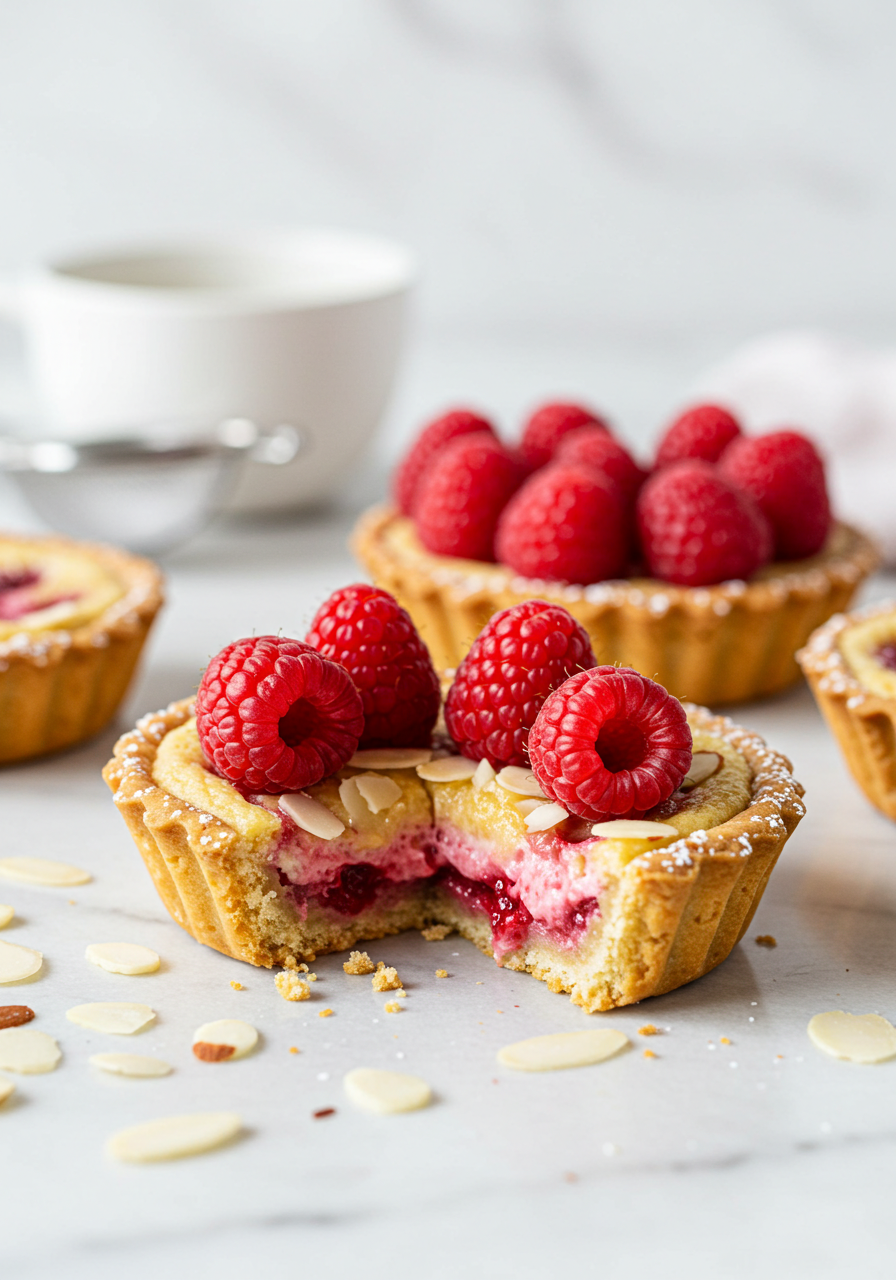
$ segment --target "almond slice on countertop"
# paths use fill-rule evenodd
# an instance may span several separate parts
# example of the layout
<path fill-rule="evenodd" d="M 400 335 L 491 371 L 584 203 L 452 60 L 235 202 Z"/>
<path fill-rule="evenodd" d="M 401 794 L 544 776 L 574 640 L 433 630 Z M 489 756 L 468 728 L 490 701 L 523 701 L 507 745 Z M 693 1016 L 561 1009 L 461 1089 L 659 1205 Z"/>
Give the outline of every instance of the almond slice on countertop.
<path fill-rule="evenodd" d="M 679 788 L 684 791 L 690 790 L 704 782 L 718 772 L 724 762 L 722 754 L 712 751 L 694 753 L 690 766 Z"/>
<path fill-rule="evenodd" d="M 244 1021 L 233 1019 L 223 1019 L 204 1024 L 198 1028 L 193 1037 L 193 1054 L 201 1060 L 209 1062 L 232 1061 L 247 1055 L 254 1049 L 258 1041 L 258 1032 L 254 1027 Z"/>
<path fill-rule="evenodd" d="M 420 778 L 427 781 L 448 783 L 466 781 L 472 778 L 476 771 L 477 763 L 461 755 L 451 755 L 438 758 L 417 767 L 416 772 Z"/>
<path fill-rule="evenodd" d="M 896 1028 L 885 1018 L 876 1014 L 854 1015 L 840 1010 L 814 1015 L 808 1025 L 808 1035 L 817 1048 L 832 1056 L 853 1062 L 867 1064 L 880 1062 L 896 1056 Z"/>
<path fill-rule="evenodd" d="M 57 1042 L 54 1038 L 43 1032 L 24 1026 L 17 1026 L 0 1031 L 0 1068 L 26 1074 L 38 1074 L 53 1071 L 58 1064 L 62 1055 Z"/>
<path fill-rule="evenodd" d="M 392 779 L 380 774 L 372 773 L 365 773 L 355 776 L 353 780 L 370 811 L 375 814 L 383 810 L 391 808 L 402 795 L 401 787 Z"/>
<path fill-rule="evenodd" d="M 85 955 L 88 961 L 109 972 L 129 976 L 143 975 L 157 971 L 160 966 L 160 957 L 155 951 L 142 945 L 127 943 L 101 943 L 88 945 Z"/>
<path fill-rule="evenodd" d="M 669 824 L 656 821 L 624 819 L 615 819 L 594 824 L 591 829 L 592 835 L 610 839 L 629 839 L 648 840 L 680 835 L 677 829 Z"/>
<path fill-rule="evenodd" d="M 473 775 L 472 782 L 474 790 L 479 791 L 487 786 L 496 779 L 496 773 L 490 762 L 486 758 L 482 758 L 479 762 Z"/>
<path fill-rule="evenodd" d="M 155 1020 L 156 1014 L 150 1007 L 144 1004 L 125 1002 L 99 1002 L 84 1004 L 70 1008 L 66 1014 L 68 1020 L 84 1028 L 108 1034 L 133 1034 Z"/>
<path fill-rule="evenodd" d="M 377 1069 L 357 1068 L 347 1073 L 344 1079 L 344 1088 L 350 1100 L 361 1108 L 379 1114 L 394 1114 L 419 1109 L 428 1105 L 432 1099 L 431 1089 L 425 1081 L 412 1075 Z"/>
<path fill-rule="evenodd" d="M 540 832 L 549 830 L 563 821 L 569 816 L 567 810 L 557 803 L 552 802 L 541 804 L 526 816 L 525 821 L 527 829 L 531 832 Z"/>
<path fill-rule="evenodd" d="M 106 1072 L 137 1078 L 161 1077 L 171 1073 L 172 1067 L 162 1060 L 154 1057 L 127 1053 L 109 1052 L 93 1054 L 88 1060 L 91 1064 Z"/>
<path fill-rule="evenodd" d="M 0 1029 L 23 1025 L 34 1019 L 35 1015 L 33 1010 L 25 1005 L 7 1005 L 0 1007 Z"/>
<path fill-rule="evenodd" d="M 39 972 L 43 963 L 42 952 L 16 944 L 0 941 L 0 985 L 21 981 Z"/>
<path fill-rule="evenodd" d="M 8 1099 L 15 1089 L 15 1082 L 5 1077 L 0 1076 L 0 1105 Z"/>
<path fill-rule="evenodd" d="M 14 917 L 15 911 L 13 907 L 5 904 L 0 904 L 0 929 L 6 927 Z"/>
<path fill-rule="evenodd" d="M 141 1163 L 177 1159 L 203 1153 L 222 1145 L 236 1136 L 242 1127 L 241 1116 L 232 1112 L 208 1112 L 159 1119 L 118 1131 L 106 1143 L 107 1155 L 124 1162 Z"/>
<path fill-rule="evenodd" d="M 348 766 L 373 770 L 410 769 L 426 763 L 433 757 L 431 749 L 405 748 L 380 748 L 378 749 L 363 749 L 356 752 L 348 762 Z"/>
<path fill-rule="evenodd" d="M 339 794 L 340 800 L 347 812 L 353 826 L 364 826 L 369 820 L 371 811 L 356 785 L 356 779 L 354 776 L 339 782 Z"/>
<path fill-rule="evenodd" d="M 503 788 L 515 794 L 543 799 L 548 799 L 532 771 L 520 766 L 509 765 L 504 767 L 496 774 L 496 781 Z"/>
<path fill-rule="evenodd" d="M 515 1070 L 528 1071 L 548 1071 L 596 1064 L 614 1055 L 629 1043 L 628 1037 L 620 1031 L 608 1027 L 575 1032 L 551 1034 L 520 1041 L 502 1048 L 497 1055 L 499 1063 Z"/>
<path fill-rule="evenodd" d="M 0 858 L 0 876 L 9 879 L 31 884 L 52 887 L 68 887 L 85 884 L 91 881 L 92 877 L 88 872 L 69 864 L 40 858 L 23 856 Z"/>
<path fill-rule="evenodd" d="M 327 840 L 335 839 L 344 832 L 345 827 L 341 820 L 325 806 L 305 793 L 283 794 L 279 802 L 280 809 L 285 813 L 303 830 L 320 839 Z"/>

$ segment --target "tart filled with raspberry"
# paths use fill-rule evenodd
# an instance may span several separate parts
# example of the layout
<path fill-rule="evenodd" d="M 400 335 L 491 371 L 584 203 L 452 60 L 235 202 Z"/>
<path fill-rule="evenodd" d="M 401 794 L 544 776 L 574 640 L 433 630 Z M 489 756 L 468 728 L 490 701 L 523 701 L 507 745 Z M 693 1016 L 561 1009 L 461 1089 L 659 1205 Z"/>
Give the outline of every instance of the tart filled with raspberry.
<path fill-rule="evenodd" d="M 128 687 L 153 619 L 162 603 L 162 577 L 152 563 L 109 547 L 80 543 L 59 537 L 24 537 L 0 535 L 0 764 L 16 762 L 73 746 L 98 732 L 114 715 Z"/>
<path fill-rule="evenodd" d="M 777 857 L 804 810 L 787 761 L 755 736 L 697 707 L 687 707 L 636 670 L 598 664 L 585 628 L 567 611 L 550 601 L 525 601 L 491 619 L 470 649 L 447 692 L 441 730 L 436 672 L 405 611 L 384 591 L 357 585 L 335 593 L 319 612 L 305 640 L 266 636 L 236 641 L 209 663 L 196 696 L 146 718 L 119 742 L 104 775 L 171 915 L 198 940 L 255 965 L 290 964 L 406 929 L 449 924 L 505 967 L 528 971 L 591 1012 L 629 1003 L 692 981 L 722 961 L 747 928 Z"/>
<path fill-rule="evenodd" d="M 490 616 L 529 597 L 545 598 L 569 609 L 585 626 L 601 662 L 624 662 L 654 677 L 678 696 L 712 704 L 746 700 L 780 691 L 800 676 L 794 655 L 814 628 L 848 605 L 857 587 L 877 563 L 877 550 L 861 533 L 833 520 L 822 458 L 806 435 L 789 429 L 748 437 L 728 410 L 716 405 L 695 405 L 666 428 L 650 468 L 641 465 L 600 414 L 585 406 L 564 403 L 544 405 L 527 421 L 517 448 L 502 444 L 492 424 L 479 413 L 457 409 L 425 427 L 396 472 L 393 505 L 375 508 L 362 517 L 354 536 L 356 554 L 377 583 L 397 597 L 413 617 L 439 668 L 455 668 Z"/>

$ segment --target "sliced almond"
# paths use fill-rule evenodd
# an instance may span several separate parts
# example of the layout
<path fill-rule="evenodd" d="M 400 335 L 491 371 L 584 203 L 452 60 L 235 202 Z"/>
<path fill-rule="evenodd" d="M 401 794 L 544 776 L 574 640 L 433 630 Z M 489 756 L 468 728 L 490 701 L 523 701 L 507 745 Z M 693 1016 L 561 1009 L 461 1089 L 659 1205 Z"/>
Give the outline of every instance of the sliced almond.
<path fill-rule="evenodd" d="M 365 773 L 355 776 L 354 781 L 357 788 L 371 812 L 375 814 L 390 808 L 401 798 L 402 792 L 401 787 L 392 779 L 376 773 Z"/>
<path fill-rule="evenodd" d="M 524 819 L 528 819 L 528 817 L 538 809 L 544 806 L 548 802 L 532 797 L 518 800 L 514 806 Z"/>
<path fill-rule="evenodd" d="M 90 873 L 70 864 L 34 857 L 19 856 L 0 859 L 0 876 L 11 880 L 50 887 L 68 887 L 88 883 L 92 878 Z"/>
<path fill-rule="evenodd" d="M 86 950 L 86 959 L 106 971 L 127 976 L 134 976 L 156 972 L 160 966 L 160 957 L 155 951 L 142 945 L 127 943 L 106 943 L 104 944 L 90 944 Z"/>
<path fill-rule="evenodd" d="M 133 1034 L 155 1020 L 155 1012 L 145 1004 L 125 1002 L 98 1002 L 79 1005 L 68 1010 L 66 1016 L 69 1021 L 87 1029 L 109 1034 Z"/>
<path fill-rule="evenodd" d="M 370 820 L 370 810 L 366 802 L 361 795 L 354 776 L 342 781 L 339 786 L 339 797 L 348 814 L 353 827 L 362 826 Z"/>
<path fill-rule="evenodd" d="M 61 1052 L 55 1039 L 43 1032 L 24 1026 L 17 1026 L 0 1031 L 0 1068 L 24 1074 L 36 1074 L 49 1072 L 55 1069 L 61 1059 Z"/>
<path fill-rule="evenodd" d="M 885 1018 L 877 1014 L 854 1015 L 840 1010 L 816 1015 L 810 1020 L 807 1030 L 810 1038 L 817 1048 L 835 1057 L 857 1063 L 877 1063 L 896 1056 L 896 1028 Z"/>
<path fill-rule="evenodd" d="M 7 926 L 13 918 L 15 914 L 14 907 L 0 903 L 0 929 L 1 929 Z"/>
<path fill-rule="evenodd" d="M 656 821 L 623 819 L 616 819 L 594 824 L 591 829 L 592 835 L 608 839 L 627 839 L 648 840 L 680 835 L 677 829 L 669 824 Z"/>
<path fill-rule="evenodd" d="M 704 782 L 718 772 L 724 762 L 721 754 L 713 751 L 694 753 L 688 772 L 680 785 L 681 790 L 689 790 Z"/>
<path fill-rule="evenodd" d="M 416 771 L 419 777 L 427 781 L 447 783 L 466 781 L 472 778 L 476 771 L 476 762 L 459 755 L 452 755 L 439 758 L 417 767 Z"/>
<path fill-rule="evenodd" d="M 110 1073 L 133 1077 L 147 1078 L 164 1076 L 170 1074 L 172 1070 L 171 1066 L 162 1060 L 154 1057 L 134 1054 L 109 1052 L 93 1054 L 89 1059 L 90 1063 L 100 1069 Z"/>
<path fill-rule="evenodd" d="M 432 758 L 431 749 L 403 748 L 380 748 L 357 751 L 347 763 L 352 767 L 377 770 L 400 769 L 410 769 L 426 763 Z"/>
<path fill-rule="evenodd" d="M 16 944 L 0 941 L 0 985 L 17 982 L 30 977 L 40 971 L 43 963 L 42 952 Z"/>
<path fill-rule="evenodd" d="M 178 1116 L 152 1121 L 119 1131 L 110 1138 L 106 1145 L 107 1154 L 120 1161 L 140 1163 L 182 1158 L 202 1153 L 220 1146 L 235 1137 L 243 1126 L 240 1116 L 231 1112 L 211 1112 Z"/>
<path fill-rule="evenodd" d="M 341 835 L 345 829 L 344 825 L 338 817 L 324 805 L 304 793 L 281 795 L 279 806 L 301 829 L 320 839 L 331 840 Z"/>
<path fill-rule="evenodd" d="M 503 788 L 518 795 L 544 799 L 548 799 L 532 771 L 519 766 L 508 765 L 502 768 L 496 775 L 496 781 Z"/>
<path fill-rule="evenodd" d="M 472 782 L 473 787 L 477 792 L 483 789 L 496 779 L 496 773 L 489 761 L 483 757 L 479 762 L 473 775 Z"/>
<path fill-rule="evenodd" d="M 525 822 L 527 829 L 532 832 L 538 832 L 547 831 L 562 822 L 569 816 L 567 810 L 557 803 L 553 803 L 541 804 L 526 817 Z"/>
<path fill-rule="evenodd" d="M 195 1032 L 193 1040 L 193 1053 L 203 1061 L 217 1061 L 234 1060 L 244 1057 L 254 1049 L 258 1040 L 258 1032 L 254 1027 L 244 1021 L 233 1019 L 223 1019 L 204 1024 Z"/>
<path fill-rule="evenodd" d="M 5 1077 L 0 1076 L 0 1105 L 15 1091 L 15 1082 Z"/>
<path fill-rule="evenodd" d="M 419 1109 L 428 1105 L 432 1098 L 431 1089 L 425 1081 L 412 1075 L 376 1069 L 358 1068 L 347 1073 L 344 1079 L 344 1088 L 350 1100 L 363 1109 L 380 1114 L 394 1114 Z"/>
<path fill-rule="evenodd" d="M 501 1049 L 497 1056 L 500 1063 L 515 1070 L 528 1071 L 548 1071 L 596 1064 L 612 1056 L 629 1043 L 628 1037 L 620 1031 L 608 1027 L 575 1032 L 550 1034 L 517 1042 Z"/>

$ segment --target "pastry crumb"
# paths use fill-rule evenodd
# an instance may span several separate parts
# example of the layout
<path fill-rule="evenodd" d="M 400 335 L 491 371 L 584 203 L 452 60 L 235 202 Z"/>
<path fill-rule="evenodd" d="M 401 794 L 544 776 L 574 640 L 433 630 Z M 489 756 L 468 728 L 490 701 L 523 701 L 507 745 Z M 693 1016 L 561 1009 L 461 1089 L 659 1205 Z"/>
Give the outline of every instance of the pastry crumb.
<path fill-rule="evenodd" d="M 394 967 L 387 967 L 383 962 L 379 962 L 372 978 L 372 984 L 373 990 L 379 992 L 399 989 L 402 984 Z"/>
<path fill-rule="evenodd" d="M 758 935 L 755 939 L 756 944 L 768 948 L 773 948 L 777 946 L 776 938 L 772 935 Z"/>
<path fill-rule="evenodd" d="M 296 970 L 298 967 L 298 963 L 294 957 L 288 956 L 283 962 L 283 968 L 287 970 Z"/>
<path fill-rule="evenodd" d="M 295 1002 L 309 1000 L 311 995 L 309 982 L 297 976 L 296 970 L 285 970 L 275 977 L 275 984 L 278 991 L 285 1000 Z"/>
<path fill-rule="evenodd" d="M 403 1007 L 398 1000 L 392 1000 L 385 1003 L 384 1007 L 384 1011 L 391 1014 L 403 1011 Z"/>
<path fill-rule="evenodd" d="M 243 984 L 236 980 L 231 980 L 230 984 L 231 988 L 238 991 L 245 989 Z"/>
<path fill-rule="evenodd" d="M 638 1030 L 638 1034 L 642 1036 L 653 1036 L 661 1034 L 660 1030 L 652 1023 L 642 1025 Z"/>
<path fill-rule="evenodd" d="M 297 1046 L 290 1046 L 288 1051 L 292 1055 L 297 1055 L 300 1051 Z"/>
<path fill-rule="evenodd" d="M 427 941 L 439 941 L 443 940 L 453 932 L 453 926 L 445 924 L 435 924 L 427 927 L 421 930 L 422 937 Z"/>
<path fill-rule="evenodd" d="M 732 1041 L 726 1036 L 720 1036 L 719 1043 L 723 1045 L 731 1045 Z"/>
<path fill-rule="evenodd" d="M 443 969 L 437 969 L 435 972 L 435 976 L 438 978 L 446 978 L 449 976 L 447 970 Z"/>
<path fill-rule="evenodd" d="M 349 975 L 357 976 L 370 974 L 374 972 L 375 968 L 374 964 L 366 951 L 352 951 L 348 961 L 344 962 L 343 967 L 344 972 Z"/>
<path fill-rule="evenodd" d="M 333 1015 L 334 1011 L 328 1007 L 318 1012 L 318 1016 L 322 1018 L 329 1017 Z"/>
<path fill-rule="evenodd" d="M 643 1052 L 643 1057 L 647 1059 L 657 1059 L 658 1055 L 653 1051 L 649 1049 L 645 1049 Z"/>

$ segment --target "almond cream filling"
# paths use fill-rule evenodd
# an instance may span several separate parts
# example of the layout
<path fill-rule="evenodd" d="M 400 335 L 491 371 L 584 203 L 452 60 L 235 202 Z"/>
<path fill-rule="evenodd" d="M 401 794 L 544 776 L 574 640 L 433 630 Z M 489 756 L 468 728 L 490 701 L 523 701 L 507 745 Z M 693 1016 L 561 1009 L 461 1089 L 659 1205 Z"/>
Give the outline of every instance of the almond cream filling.
<path fill-rule="evenodd" d="M 16 616 L 11 618 L 0 617 L 0 641 L 22 632 L 33 633 L 49 630 L 72 630 L 93 621 L 125 594 L 125 587 L 112 572 L 88 554 L 74 549 L 52 548 L 25 540 L 0 540 L 0 584 L 22 577 L 26 580 L 21 587 L 7 586 L 4 594 L 8 599 L 14 594 L 16 598 Z M 29 584 L 27 575 L 37 574 L 37 580 Z"/>
<path fill-rule="evenodd" d="M 849 669 L 859 682 L 871 692 L 887 698 L 896 698 L 896 672 L 884 667 L 875 656 L 882 645 L 896 642 L 896 611 L 874 616 L 844 629 L 839 638 L 839 647 Z"/>

